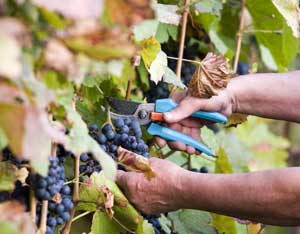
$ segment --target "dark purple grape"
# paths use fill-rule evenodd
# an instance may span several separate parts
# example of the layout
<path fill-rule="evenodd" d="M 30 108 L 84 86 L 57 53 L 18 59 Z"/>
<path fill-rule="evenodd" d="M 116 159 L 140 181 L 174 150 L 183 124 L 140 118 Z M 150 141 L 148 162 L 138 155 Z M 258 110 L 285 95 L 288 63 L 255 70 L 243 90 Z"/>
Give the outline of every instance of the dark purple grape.
<path fill-rule="evenodd" d="M 116 134 L 112 131 L 114 130 L 110 130 L 105 133 L 107 134 L 105 134 L 108 140 L 113 140 L 115 135 Z"/>
<path fill-rule="evenodd" d="M 87 153 L 84 153 L 80 155 L 80 160 L 83 162 L 87 162 L 90 158 Z"/>
<path fill-rule="evenodd" d="M 208 173 L 208 168 L 204 166 L 200 168 L 200 172 L 203 173 Z"/>
<path fill-rule="evenodd" d="M 105 135 L 103 134 L 99 134 L 98 137 L 98 142 L 101 144 L 105 144 L 107 141 L 107 139 Z"/>
<path fill-rule="evenodd" d="M 125 124 L 123 119 L 121 118 L 117 119 L 114 121 L 115 126 L 120 129 L 121 128 L 125 125 L 123 124 Z"/>
<path fill-rule="evenodd" d="M 97 124 L 92 124 L 89 128 L 90 131 L 93 132 L 98 132 L 99 130 L 99 128 L 98 128 Z"/>
<path fill-rule="evenodd" d="M 107 123 L 108 124 L 105 124 L 102 128 L 102 133 L 106 135 L 107 132 L 112 131 L 113 131 L 112 125 Z"/>

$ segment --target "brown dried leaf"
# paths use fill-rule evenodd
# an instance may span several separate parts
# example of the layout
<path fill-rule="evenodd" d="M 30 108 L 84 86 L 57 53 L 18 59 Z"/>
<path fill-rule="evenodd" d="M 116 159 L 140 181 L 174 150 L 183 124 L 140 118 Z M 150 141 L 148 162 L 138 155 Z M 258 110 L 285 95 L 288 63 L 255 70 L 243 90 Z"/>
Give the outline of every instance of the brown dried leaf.
<path fill-rule="evenodd" d="M 235 113 L 230 116 L 226 125 L 226 127 L 235 127 L 240 124 L 246 121 L 247 121 L 247 119 L 248 115 L 244 114 Z"/>
<path fill-rule="evenodd" d="M 29 173 L 27 168 L 25 167 L 23 167 L 19 169 L 16 167 L 15 175 L 17 180 L 19 180 L 22 184 L 23 186 L 26 185 L 26 178 L 28 177 Z"/>
<path fill-rule="evenodd" d="M 77 19 L 97 18 L 101 15 L 103 6 L 103 0 L 66 0 L 62 1 L 58 0 L 50 0 L 52 1 L 44 0 L 33 0 L 33 3 L 41 7 L 45 7 L 47 9 L 51 11 L 55 11 L 59 13 L 68 18 Z"/>
<path fill-rule="evenodd" d="M 8 202 L 1 203 L 0 206 L 0 221 L 6 222 L 13 223 L 16 228 L 17 226 L 18 232 L 18 234 L 31 234 L 35 233 L 35 227 L 29 214 L 25 212 L 25 207 L 18 202 L 14 201 L 6 201 Z"/>
<path fill-rule="evenodd" d="M 231 70 L 227 59 L 222 55 L 216 55 L 212 53 L 208 53 L 206 57 L 202 61 L 198 68 L 194 74 L 192 79 L 189 85 L 189 90 L 192 95 L 193 96 L 201 98 L 209 98 L 212 96 L 217 95 L 220 90 L 225 89 L 227 85 L 229 80 L 235 74 Z"/>
<path fill-rule="evenodd" d="M 107 186 L 104 186 L 102 189 L 103 194 L 104 192 L 105 200 L 105 210 L 109 218 L 112 219 L 113 215 L 114 215 L 114 211 L 112 209 L 114 205 L 114 195 Z"/>
<path fill-rule="evenodd" d="M 118 155 L 117 159 L 120 164 L 124 166 L 127 170 L 132 171 L 145 173 L 143 174 L 149 179 L 150 179 L 156 176 L 150 165 L 150 163 L 148 159 L 144 157 L 133 152 L 127 150 L 121 147 L 118 147 L 117 153 Z"/>
<path fill-rule="evenodd" d="M 150 6 L 151 1 L 149 0 L 113 0 L 115 1 L 109 0 L 105 0 L 105 7 L 110 18 L 114 23 L 117 23 L 123 25 L 130 26 L 138 24 L 140 22 L 145 19 L 152 18 L 154 17 L 154 13 Z"/>

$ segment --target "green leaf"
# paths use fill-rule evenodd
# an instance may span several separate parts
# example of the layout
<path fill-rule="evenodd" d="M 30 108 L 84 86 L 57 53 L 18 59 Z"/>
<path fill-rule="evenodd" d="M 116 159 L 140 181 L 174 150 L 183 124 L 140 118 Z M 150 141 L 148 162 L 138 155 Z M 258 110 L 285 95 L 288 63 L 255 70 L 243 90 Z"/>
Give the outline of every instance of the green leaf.
<path fill-rule="evenodd" d="M 154 8 L 156 14 L 156 18 L 157 18 L 159 22 L 167 24 L 171 24 L 177 26 L 179 25 L 180 21 L 181 15 L 178 13 L 179 9 L 177 5 L 165 4 L 153 4 L 153 8 Z"/>
<path fill-rule="evenodd" d="M 170 68 L 166 67 L 165 66 L 165 71 L 163 77 L 163 81 L 167 83 L 172 84 L 177 87 L 184 89 L 187 87 L 184 84 L 176 75 Z"/>
<path fill-rule="evenodd" d="M 209 213 L 201 211 L 195 210 L 191 210 L 185 209 L 187 210 L 180 210 L 173 212 L 168 213 L 168 217 L 172 222 L 174 226 L 174 231 L 175 231 L 179 234 L 187 234 L 185 233 L 194 234 L 217 234 L 216 229 L 212 226 L 210 225 L 211 219 L 211 217 Z"/>
<path fill-rule="evenodd" d="M 272 0 L 273 3 L 277 9 L 285 19 L 288 26 L 292 29 L 293 35 L 294 37 L 299 38 L 299 1 L 295 0 Z"/>
<path fill-rule="evenodd" d="M 152 224 L 151 224 L 146 220 L 143 221 L 143 222 L 139 224 L 137 229 L 136 234 L 155 234 L 154 228 L 153 228 Z"/>
<path fill-rule="evenodd" d="M 249 171 L 248 166 L 248 164 L 250 160 L 253 156 L 249 149 L 237 136 L 234 132 L 227 132 L 223 131 L 217 134 L 217 139 L 218 143 L 226 152 L 233 170 L 235 172 L 247 172 Z"/>
<path fill-rule="evenodd" d="M 12 163 L 9 161 L 3 161 L 5 162 L 0 162 L 0 191 L 12 191 L 15 187 L 15 185 L 14 184 L 17 179 L 15 175 L 15 170 Z"/>
<path fill-rule="evenodd" d="M 161 225 L 163 231 L 167 234 L 171 234 L 172 231 L 171 230 L 172 224 L 170 220 L 163 214 L 162 213 L 159 219 L 159 221 Z"/>
<path fill-rule="evenodd" d="M 101 189 L 105 186 L 109 188 L 110 192 L 112 192 L 114 196 L 114 204 L 113 208 L 114 214 L 114 219 L 119 221 L 118 223 L 130 230 L 136 230 L 139 223 L 141 223 L 143 219 L 135 209 L 128 201 L 116 184 L 112 181 L 107 179 L 102 172 L 100 173 L 93 173 L 90 178 L 87 179 L 80 187 L 80 200 L 85 202 L 80 202 L 77 209 L 80 210 L 96 211 L 100 205 L 100 207 L 104 205 L 105 200 L 104 195 Z"/>
<path fill-rule="evenodd" d="M 256 35 L 258 42 L 268 48 L 273 57 L 275 61 L 279 71 L 284 71 L 288 66 L 290 62 L 296 55 L 299 48 L 299 44 L 297 38 L 294 37 L 292 29 L 288 25 L 286 20 L 280 12 L 284 12 L 285 15 L 287 10 L 283 10 L 282 5 L 277 1 L 275 6 L 273 1 L 269 0 L 265 1 L 263 5 L 259 0 L 247 1 L 247 7 L 252 17 L 253 21 L 254 28 L 256 31 Z M 295 14 L 297 10 L 295 6 L 290 12 L 291 16 Z"/>
<path fill-rule="evenodd" d="M 193 7 L 195 10 L 201 13 L 211 13 L 216 15 L 220 15 L 220 13 L 223 7 L 222 5 L 222 1 L 220 0 L 200 0 L 202 1 L 198 1 Z"/>
<path fill-rule="evenodd" d="M 91 229 L 91 234 L 119 234 L 125 232 L 125 231 L 116 221 L 112 220 L 109 219 L 107 215 L 103 212 L 99 211 L 96 211 L 93 216 L 92 224 Z"/>
<path fill-rule="evenodd" d="M 67 23 L 65 20 L 56 13 L 52 11 L 50 11 L 43 7 L 39 8 L 39 10 L 41 15 L 46 22 L 53 27 L 57 29 L 62 29 L 66 27 Z"/>
<path fill-rule="evenodd" d="M 215 169 L 215 173 L 233 173 L 233 170 L 231 166 L 227 155 L 224 149 L 222 148 L 220 148 L 217 155 L 218 155 L 218 157 L 216 161 Z"/>
<path fill-rule="evenodd" d="M 201 138 L 206 145 L 212 150 L 214 154 L 216 154 L 219 148 L 219 145 L 217 141 L 217 138 L 213 131 L 208 128 L 205 125 L 202 129 L 201 127 Z"/>
<path fill-rule="evenodd" d="M 218 231 L 218 233 L 234 234 L 238 234 L 234 219 L 230 217 L 216 214 L 211 213 L 213 220 L 212 219 L 212 224 Z"/>
<path fill-rule="evenodd" d="M 149 38 L 144 40 L 140 42 L 140 45 L 142 49 L 141 54 L 141 56 L 143 60 L 146 67 L 146 68 L 150 68 L 150 66 L 157 56 L 160 51 L 161 47 L 159 42 L 153 37 L 151 37 Z"/>
<path fill-rule="evenodd" d="M 134 38 L 137 41 L 141 41 L 148 38 L 155 36 L 156 32 L 158 28 L 159 22 L 156 20 L 144 20 L 139 24 L 137 25 L 133 28 Z"/>

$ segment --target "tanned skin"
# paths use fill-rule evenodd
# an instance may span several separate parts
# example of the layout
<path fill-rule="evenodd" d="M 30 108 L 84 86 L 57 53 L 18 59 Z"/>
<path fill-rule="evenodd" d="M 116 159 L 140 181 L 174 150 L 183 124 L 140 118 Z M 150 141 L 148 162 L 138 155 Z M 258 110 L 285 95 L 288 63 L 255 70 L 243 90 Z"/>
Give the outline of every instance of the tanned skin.
<path fill-rule="evenodd" d="M 183 208 L 198 209 L 271 225 L 292 226 L 300 225 L 300 171 L 298 167 L 237 174 L 203 174 L 188 171 L 166 160 L 151 158 L 150 162 L 157 176 L 149 182 L 141 173 L 118 171 L 117 182 L 134 205 L 146 214 L 153 214 L 162 213 Z M 280 74 L 269 73 L 263 74 L 251 74 L 231 80 L 227 88 L 218 95 L 208 99 L 201 99 L 192 97 L 186 92 L 177 93 L 173 98 L 180 104 L 176 109 L 164 115 L 165 121 L 173 128 L 198 139 L 200 134 L 200 127 L 206 123 L 189 117 L 196 110 L 217 111 L 229 116 L 233 113 L 242 113 L 275 119 L 285 120 L 300 123 L 300 71 Z M 168 142 L 157 137 L 157 144 L 163 146 L 167 144 L 174 149 L 185 151 L 191 154 L 198 153 L 195 149 L 178 142 Z"/>

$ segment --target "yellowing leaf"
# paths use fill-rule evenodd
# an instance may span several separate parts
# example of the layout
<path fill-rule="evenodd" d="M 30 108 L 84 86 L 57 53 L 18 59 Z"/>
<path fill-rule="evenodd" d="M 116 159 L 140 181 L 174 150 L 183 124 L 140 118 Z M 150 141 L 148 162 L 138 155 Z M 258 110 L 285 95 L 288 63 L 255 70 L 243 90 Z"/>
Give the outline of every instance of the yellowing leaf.
<path fill-rule="evenodd" d="M 142 58 L 147 69 L 149 69 L 153 61 L 154 61 L 161 49 L 160 44 L 154 37 L 150 37 L 150 38 L 144 40 L 140 42 L 140 45 L 142 49 L 141 54 Z"/>
<path fill-rule="evenodd" d="M 166 78 L 170 78 L 170 76 L 165 77 L 164 76 L 166 74 L 168 68 L 167 65 L 167 55 L 162 51 L 160 51 L 157 55 L 155 59 L 151 64 L 149 70 L 150 75 L 150 79 L 156 83 L 156 84 L 164 77 L 164 79 Z M 177 79 L 176 75 L 175 76 Z M 169 72 L 168 74 L 170 74 Z"/>
<path fill-rule="evenodd" d="M 233 114 L 229 117 L 227 124 L 226 122 L 226 127 L 235 127 L 240 124 L 246 121 L 247 121 L 247 119 L 248 115 L 244 114 L 235 113 Z"/>
<path fill-rule="evenodd" d="M 215 173 L 224 173 L 229 174 L 227 173 L 232 173 L 233 171 L 231 166 L 227 155 L 225 151 L 221 146 L 217 154 L 218 157 L 216 161 L 215 168 Z"/>

